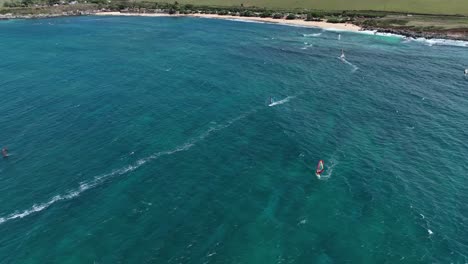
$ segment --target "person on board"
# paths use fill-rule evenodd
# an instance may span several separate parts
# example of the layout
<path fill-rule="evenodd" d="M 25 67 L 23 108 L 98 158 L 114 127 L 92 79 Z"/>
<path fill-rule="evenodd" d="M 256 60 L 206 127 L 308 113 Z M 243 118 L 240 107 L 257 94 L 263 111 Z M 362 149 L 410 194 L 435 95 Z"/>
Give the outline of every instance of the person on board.
<path fill-rule="evenodd" d="M 324 170 L 324 164 L 323 160 L 319 160 L 319 161 L 316 168 L 316 176 L 319 177 L 320 177 Z"/>
<path fill-rule="evenodd" d="M 344 50 L 342 48 L 341 53 L 340 59 L 344 60 L 345 58 Z"/>

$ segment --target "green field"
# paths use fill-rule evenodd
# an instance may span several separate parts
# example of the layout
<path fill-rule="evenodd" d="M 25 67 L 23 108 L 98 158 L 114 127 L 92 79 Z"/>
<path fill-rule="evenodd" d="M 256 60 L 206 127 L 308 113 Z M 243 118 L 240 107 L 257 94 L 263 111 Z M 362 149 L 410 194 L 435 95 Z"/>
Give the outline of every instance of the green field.
<path fill-rule="evenodd" d="M 257 7 L 271 9 L 283 9 L 287 10 L 296 9 L 308 9 L 330 11 L 354 10 L 359 11 L 374 11 L 397 12 L 409 13 L 430 14 L 453 15 L 468 15 L 468 0 L 178 0 L 179 4 L 192 4 L 198 6 L 202 5 L 224 7 L 232 6 Z M 173 3 L 177 0 L 127 0 L 128 1 L 160 2 Z M 0 0 L 0 7 L 5 2 L 19 2 L 22 0 Z M 114 2 L 123 0 L 110 0 Z"/>
<path fill-rule="evenodd" d="M 377 20 L 380 24 L 383 22 L 387 24 L 395 27 L 401 25 L 401 26 L 418 27 L 434 27 L 447 30 L 452 29 L 468 29 L 468 18 L 466 17 L 448 16 L 416 15 L 410 17 L 401 15 L 389 15 L 385 17 Z"/>
<path fill-rule="evenodd" d="M 277 9 L 291 9 L 295 8 L 306 9 L 335 10 L 369 10 L 386 11 L 405 12 L 431 14 L 455 14 L 468 15 L 468 0 L 285 0 L 199 0 L 180 0 L 179 3 L 184 4 L 223 6 L 241 6 L 239 5 L 261 7 Z M 173 3 L 173 0 L 153 0 L 159 2 L 166 2 Z"/>

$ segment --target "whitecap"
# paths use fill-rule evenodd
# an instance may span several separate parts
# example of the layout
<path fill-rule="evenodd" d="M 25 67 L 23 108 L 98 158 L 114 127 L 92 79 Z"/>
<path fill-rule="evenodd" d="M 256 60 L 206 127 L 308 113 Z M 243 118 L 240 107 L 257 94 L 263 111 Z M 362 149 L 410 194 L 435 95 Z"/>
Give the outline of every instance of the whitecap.
<path fill-rule="evenodd" d="M 310 34 L 302 34 L 304 38 L 305 37 L 317 37 L 323 34 L 321 33 L 314 33 Z"/>
<path fill-rule="evenodd" d="M 231 21 L 235 21 L 242 22 L 251 23 L 268 24 L 274 24 L 272 23 L 260 21 L 252 20 L 237 18 L 221 18 L 223 19 Z"/>
<path fill-rule="evenodd" d="M 363 31 L 358 31 L 357 33 L 369 35 L 383 36 L 388 37 L 395 37 L 403 39 L 406 38 L 405 36 L 397 34 L 391 33 L 378 32 L 375 30 L 361 30 Z"/>
<path fill-rule="evenodd" d="M 468 41 L 457 40 L 443 39 L 436 39 L 416 38 L 409 38 L 410 41 L 413 41 L 418 42 L 424 44 L 428 46 L 451 46 L 464 47 L 468 47 Z"/>
<path fill-rule="evenodd" d="M 304 46 L 300 48 L 303 50 L 309 49 L 308 48 L 313 46 L 313 44 L 306 42 L 304 42 Z"/>

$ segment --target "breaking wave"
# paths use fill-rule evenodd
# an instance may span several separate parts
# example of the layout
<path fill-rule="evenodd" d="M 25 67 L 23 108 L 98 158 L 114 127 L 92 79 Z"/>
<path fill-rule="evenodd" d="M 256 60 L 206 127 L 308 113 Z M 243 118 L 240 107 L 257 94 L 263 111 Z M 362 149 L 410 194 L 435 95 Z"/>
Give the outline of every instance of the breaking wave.
<path fill-rule="evenodd" d="M 384 36 L 389 37 L 406 38 L 402 35 L 401 35 L 390 33 L 378 32 L 375 30 L 361 30 L 363 31 L 358 31 L 357 33 L 369 35 Z"/>
<path fill-rule="evenodd" d="M 304 38 L 305 37 L 317 37 L 323 34 L 321 33 L 315 33 L 311 34 L 302 34 Z"/>
<path fill-rule="evenodd" d="M 422 43 L 429 46 L 453 46 L 464 47 L 468 47 L 468 42 L 466 41 L 459 40 L 439 39 L 435 39 L 417 38 L 409 38 L 410 41 L 414 41 L 417 42 Z"/>
<path fill-rule="evenodd" d="M 372 31 L 366 30 L 368 31 L 359 31 L 358 33 L 381 36 L 393 37 L 397 37 L 403 39 L 405 39 L 405 43 L 408 42 L 418 42 L 424 44 L 428 46 L 449 46 L 468 47 L 468 41 L 459 40 L 443 39 L 436 39 L 420 38 L 416 38 L 406 37 L 402 35 L 397 34 L 389 33 L 378 32 L 374 30 Z"/>

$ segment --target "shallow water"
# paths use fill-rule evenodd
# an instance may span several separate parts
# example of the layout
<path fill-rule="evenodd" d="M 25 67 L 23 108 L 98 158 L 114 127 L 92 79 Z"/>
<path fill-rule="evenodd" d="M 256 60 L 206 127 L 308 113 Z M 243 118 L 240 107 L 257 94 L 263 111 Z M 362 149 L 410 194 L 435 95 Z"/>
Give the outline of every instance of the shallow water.
<path fill-rule="evenodd" d="M 0 144 L 9 148 L 11 156 L 0 163 L 0 263 L 346 263 L 464 263 L 468 261 L 468 190 L 467 186 L 468 130 L 468 78 L 463 76 L 463 69 L 468 67 L 468 49 L 462 46 L 404 40 L 398 37 L 343 33 L 339 42 L 338 32 L 265 24 L 190 18 L 78 17 L 0 22 Z M 325 160 L 325 171 L 320 180 L 313 173 L 319 159 Z M 346 54 L 346 62 L 339 59 L 342 47 Z"/>

